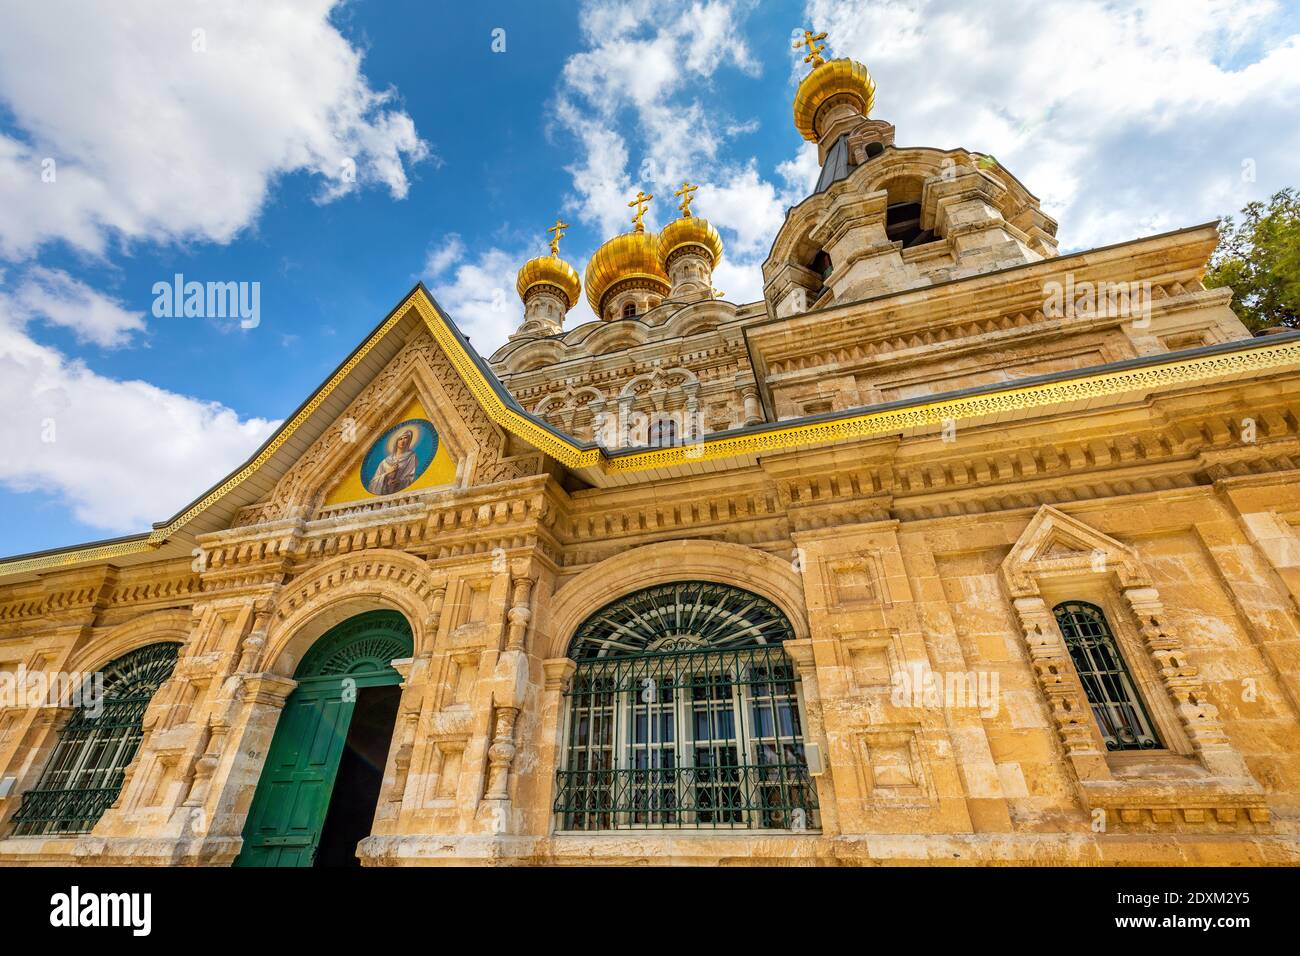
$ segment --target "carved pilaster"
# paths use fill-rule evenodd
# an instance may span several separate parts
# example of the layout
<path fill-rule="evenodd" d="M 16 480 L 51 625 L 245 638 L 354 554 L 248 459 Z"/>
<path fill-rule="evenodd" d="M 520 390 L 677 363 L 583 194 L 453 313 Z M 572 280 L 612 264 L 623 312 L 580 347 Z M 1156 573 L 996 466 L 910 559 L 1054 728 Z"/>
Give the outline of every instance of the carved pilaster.
<path fill-rule="evenodd" d="M 381 820 L 387 820 L 397 816 L 404 801 L 412 758 L 414 753 L 420 715 L 423 707 L 431 654 L 425 653 L 417 657 L 393 661 L 392 665 L 402 677 L 402 696 L 394 728 L 392 753 L 393 777 L 392 786 L 383 797 L 376 821 L 377 829 Z"/>
<path fill-rule="evenodd" d="M 548 695 L 561 694 L 567 691 L 577 666 L 575 661 L 568 657 L 547 659 L 543 662 L 544 688 Z"/>
<path fill-rule="evenodd" d="M 496 725 L 493 741 L 488 751 L 489 765 L 489 774 L 485 800 L 508 800 L 508 789 L 509 771 L 516 753 L 516 747 L 514 741 L 514 730 L 520 710 L 514 707 L 497 707 L 496 712 Z"/>
<path fill-rule="evenodd" d="M 1104 758 L 1097 744 L 1092 722 L 1091 710 L 1076 679 L 1068 650 L 1043 599 L 1037 596 L 1016 598 L 1014 605 L 1020 620 L 1032 666 L 1050 710 L 1067 757 L 1075 763 L 1081 777 L 1109 777 Z"/>
<path fill-rule="evenodd" d="M 743 406 L 744 425 L 748 426 L 761 423 L 763 419 L 757 386 L 753 384 L 748 384 L 741 387 L 741 394 Z"/>
<path fill-rule="evenodd" d="M 1133 612 L 1145 644 L 1156 664 L 1163 683 L 1176 705 L 1176 710 L 1190 740 L 1206 768 L 1219 775 L 1245 777 L 1249 775 L 1242 759 L 1232 746 L 1219 718 L 1217 709 L 1209 700 L 1198 669 L 1191 664 L 1174 627 L 1168 619 L 1157 591 L 1149 587 L 1125 588 L 1123 595 Z"/>
<path fill-rule="evenodd" d="M 824 772 L 812 779 L 817 791 L 823 833 L 834 833 L 839 831 L 838 810 L 834 796 L 833 774 L 829 765 L 830 748 L 828 744 L 822 702 L 822 695 L 814 655 L 812 639 L 793 639 L 784 642 L 784 648 L 793 663 L 795 673 L 802 687 L 806 727 L 805 741 L 817 744 L 821 749 Z"/>
<path fill-rule="evenodd" d="M 436 642 L 443 613 L 446 594 L 446 588 L 445 584 L 434 589 L 430 602 L 430 610 L 426 621 L 425 630 L 430 649 Z"/>
<path fill-rule="evenodd" d="M 230 730 L 230 723 L 220 716 L 213 719 L 210 725 L 207 743 L 202 755 L 195 763 L 193 769 L 193 780 L 187 797 L 182 806 L 193 808 L 203 806 L 206 799 L 213 776 L 219 766 L 226 739 Z"/>
<path fill-rule="evenodd" d="M 253 619 L 249 634 L 241 643 L 241 652 L 237 668 L 240 673 L 256 673 L 261 663 L 261 656 L 265 647 L 272 611 L 271 602 L 265 598 L 254 602 Z"/>
<path fill-rule="evenodd" d="M 511 606 L 507 614 L 509 625 L 507 644 L 507 651 L 523 651 L 529 623 L 532 617 L 531 602 L 531 593 L 537 579 L 525 576 L 516 572 L 513 581 Z"/>

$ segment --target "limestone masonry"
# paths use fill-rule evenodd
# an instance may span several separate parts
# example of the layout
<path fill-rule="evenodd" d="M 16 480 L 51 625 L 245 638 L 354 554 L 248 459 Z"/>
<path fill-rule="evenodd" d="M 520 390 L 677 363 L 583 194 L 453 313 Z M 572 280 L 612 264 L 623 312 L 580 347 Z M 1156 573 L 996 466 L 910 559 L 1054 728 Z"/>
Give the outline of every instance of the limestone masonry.
<path fill-rule="evenodd" d="M 1229 307 L 1230 293 L 1200 284 L 1218 235 L 1214 223 L 1059 256 L 1056 224 L 1009 170 L 979 152 L 896 145 L 894 126 L 869 116 L 875 87 L 862 64 L 823 57 L 809 36 L 810 71 L 795 99 L 795 123 L 824 163 L 816 191 L 790 210 L 763 266 L 763 300 L 736 306 L 715 294 L 711 274 L 725 253 L 703 190 L 682 184 L 678 219 L 648 230 L 645 193 L 629 203 L 629 231 L 602 244 L 582 271 L 560 258 L 561 222 L 550 251 L 520 269 L 523 323 L 495 354 L 480 357 L 419 285 L 243 468 L 146 534 L 0 561 L 0 863 L 225 865 L 555 863 L 1300 864 L 1300 333 L 1251 337 Z M 564 321 L 584 292 L 597 318 L 571 328 Z"/>

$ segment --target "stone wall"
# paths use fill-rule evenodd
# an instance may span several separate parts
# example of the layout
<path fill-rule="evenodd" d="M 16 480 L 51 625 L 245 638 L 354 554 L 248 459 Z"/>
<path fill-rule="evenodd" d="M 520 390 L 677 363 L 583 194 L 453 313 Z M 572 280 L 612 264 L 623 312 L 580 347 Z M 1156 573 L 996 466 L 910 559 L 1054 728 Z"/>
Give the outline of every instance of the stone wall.
<path fill-rule="evenodd" d="M 223 562 L 212 589 L 195 592 L 181 566 L 132 571 L 130 589 L 105 569 L 47 575 L 40 587 L 7 588 L 0 603 L 0 667 L 88 668 L 164 636 L 186 641 L 181 661 L 149 709 L 146 736 L 119 800 L 90 835 L 78 838 L 1 840 L 0 857 L 10 862 L 229 863 L 296 663 L 318 634 L 354 613 L 382 606 L 399 609 L 413 625 L 415 656 L 398 664 L 406 683 L 373 835 L 362 847 L 368 863 L 654 861 L 1296 862 L 1300 795 L 1296 579 L 1297 482 L 1288 474 L 1223 478 L 1211 485 L 947 517 L 900 518 L 859 513 L 819 522 L 783 489 L 798 479 L 779 470 L 751 480 L 770 500 L 770 512 L 739 520 L 714 488 L 713 528 L 650 534 L 639 519 L 589 554 L 578 533 L 605 505 L 602 492 L 570 498 L 544 478 L 523 479 L 492 493 L 522 505 L 484 513 L 454 549 L 421 531 L 394 548 L 383 510 L 369 514 L 376 533 L 350 533 L 347 544 L 309 522 L 283 554 L 284 579 L 249 587 Z M 670 833 L 555 834 L 550 810 L 568 672 L 566 641 L 584 615 L 637 586 L 683 578 L 719 579 L 775 599 L 797 625 L 789 651 L 800 672 L 807 738 L 824 746 L 828 768 L 818 779 L 821 834 Z M 1061 702 L 1080 701 L 1043 611 L 1068 596 L 1104 606 L 1169 744 L 1167 753 L 1105 755 L 1087 725 L 1061 721 Z M 17 783 L 1 804 L 7 818 L 42 766 L 65 713 L 11 708 L 0 714 L 0 772 Z M 945 683 L 960 674 L 973 697 L 937 705 L 899 692 L 900 681 L 927 673 Z M 444 503 L 402 523 L 445 528 L 454 503 Z M 833 477 L 808 460 L 803 474 Z M 828 496 L 817 507 L 838 513 Z"/>

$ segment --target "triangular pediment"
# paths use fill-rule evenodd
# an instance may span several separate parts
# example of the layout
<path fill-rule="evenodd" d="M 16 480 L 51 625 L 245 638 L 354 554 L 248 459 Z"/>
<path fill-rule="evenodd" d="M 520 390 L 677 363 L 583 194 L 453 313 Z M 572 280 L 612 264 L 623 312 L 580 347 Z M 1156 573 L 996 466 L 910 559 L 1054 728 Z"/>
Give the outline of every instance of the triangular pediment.
<path fill-rule="evenodd" d="M 1058 577 L 1085 574 L 1117 574 L 1126 587 L 1146 582 L 1135 550 L 1077 518 L 1045 504 L 1039 509 L 1002 564 L 1003 575 L 1014 595 L 1037 593 L 1037 579 L 1046 576 Z"/>
<path fill-rule="evenodd" d="M 360 453 L 349 460 L 342 475 L 327 491 L 324 500 L 326 506 L 420 492 L 426 489 L 453 486 L 456 482 L 459 461 L 453 454 L 446 427 L 439 427 L 423 399 L 417 394 L 397 412 L 389 415 L 388 422 L 378 434 L 359 435 L 354 421 L 345 420 L 339 427 L 350 429 L 350 436 Z"/>
<path fill-rule="evenodd" d="M 363 456 L 406 418 L 428 421 L 447 457 L 435 462 L 436 449 L 422 472 L 403 490 L 426 491 L 439 487 L 481 485 L 537 473 L 546 455 L 576 470 L 598 468 L 605 459 L 599 446 L 576 440 L 523 409 L 420 283 L 410 292 L 249 459 L 170 518 L 139 534 L 0 560 L 0 574 L 23 575 L 94 561 L 112 561 L 118 567 L 189 555 L 201 535 L 268 521 L 316 516 L 328 499 L 333 504 L 357 492 L 350 470 L 364 468 Z M 449 461 L 455 481 L 446 482 Z"/>
<path fill-rule="evenodd" d="M 273 491 L 260 502 L 241 511 L 234 524 L 244 525 L 292 517 L 312 518 L 351 505 L 405 501 L 423 492 L 491 483 L 538 473 L 542 466 L 542 453 L 512 441 L 493 423 L 453 365 L 442 346 L 425 326 L 417 325 L 408 330 L 407 339 L 358 394 L 334 418 L 278 480 Z"/>

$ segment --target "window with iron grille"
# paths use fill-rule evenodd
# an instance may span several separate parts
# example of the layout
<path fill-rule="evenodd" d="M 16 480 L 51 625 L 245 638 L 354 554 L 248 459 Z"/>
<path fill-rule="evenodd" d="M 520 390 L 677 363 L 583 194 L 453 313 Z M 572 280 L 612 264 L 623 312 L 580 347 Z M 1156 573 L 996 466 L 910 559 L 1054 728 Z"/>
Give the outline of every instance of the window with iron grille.
<path fill-rule="evenodd" d="M 23 794 L 22 804 L 15 815 L 14 836 L 82 833 L 90 831 L 121 790 L 125 772 L 142 740 L 144 711 L 161 684 L 171 676 L 181 644 L 159 643 L 140 648 L 104 666 L 102 701 L 78 707 L 69 719 L 37 785 Z"/>
<path fill-rule="evenodd" d="M 803 742 L 798 679 L 782 644 L 794 634 L 787 618 L 771 601 L 741 589 L 708 582 L 677 582 L 636 591 L 594 613 L 577 631 L 568 651 L 577 665 L 566 699 L 565 761 L 557 776 L 556 823 L 561 830 L 720 828 L 811 830 L 819 826 L 815 788 L 808 774 Z"/>
<path fill-rule="evenodd" d="M 1108 750 L 1154 749 L 1162 745 L 1102 610 L 1094 605 L 1082 602 L 1063 602 L 1053 610 Z"/>

